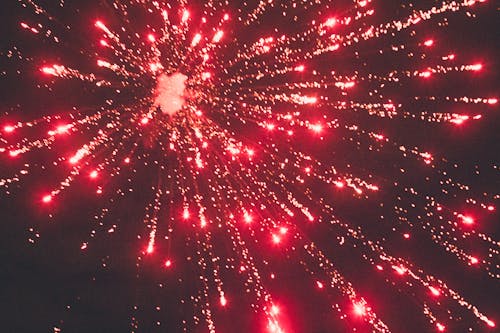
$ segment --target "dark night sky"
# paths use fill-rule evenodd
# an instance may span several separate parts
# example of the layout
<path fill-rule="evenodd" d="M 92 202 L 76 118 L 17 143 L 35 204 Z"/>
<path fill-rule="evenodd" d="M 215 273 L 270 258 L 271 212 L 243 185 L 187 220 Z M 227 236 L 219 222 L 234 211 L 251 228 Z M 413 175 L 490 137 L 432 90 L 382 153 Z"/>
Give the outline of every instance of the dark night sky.
<path fill-rule="evenodd" d="M 189 230 L 180 228 L 170 250 L 181 261 L 169 272 L 165 272 L 160 257 L 145 258 L 136 267 L 137 257 L 145 242 L 136 240 L 136 234 L 144 234 L 142 220 L 145 206 L 151 199 L 151 194 L 144 195 L 139 191 L 117 202 L 107 223 L 119 225 L 119 232 L 108 238 L 104 227 L 97 235 L 88 250 L 83 255 L 79 247 L 89 230 L 89 223 L 101 204 L 82 183 L 76 183 L 49 219 L 47 209 L 36 202 L 40 188 L 56 179 L 43 171 L 44 182 L 32 177 L 11 189 L 11 196 L 0 190 L 0 332 L 53 332 L 55 327 L 62 328 L 62 332 L 129 332 L 134 316 L 139 323 L 138 332 L 178 332 L 182 318 L 191 319 L 193 311 L 189 303 L 189 296 L 195 292 L 198 272 L 192 263 L 185 263 L 182 258 L 188 257 L 195 249 L 186 247 L 183 240 L 192 237 Z M 499 165 L 500 117 L 498 107 L 482 120 L 464 128 L 398 120 L 366 120 L 354 114 L 350 120 L 362 122 L 365 127 L 378 126 L 402 143 L 416 142 L 432 151 L 438 152 L 452 163 L 460 163 L 462 171 L 448 170 L 456 178 L 472 184 L 472 194 L 479 195 L 483 190 L 497 193 L 500 186 L 498 171 L 494 173 L 486 166 Z M 16 45 L 27 55 L 48 59 L 73 52 L 70 48 L 60 52 L 43 41 L 35 41 L 18 27 L 20 19 L 35 17 L 13 0 L 2 0 L 0 7 L 0 73 L 5 70 L 0 76 L 0 119 L 30 119 L 41 116 L 47 109 L 56 113 L 71 105 L 78 105 L 86 96 L 84 91 L 72 91 L 73 86 L 57 88 L 71 95 L 62 99 L 37 91 L 34 87 L 38 80 L 35 65 L 6 59 L 4 52 Z M 416 89 L 420 95 L 435 94 L 465 96 L 499 95 L 499 13 L 493 0 L 478 11 L 480 19 L 469 22 L 464 26 L 451 20 L 454 32 L 447 31 L 442 37 L 464 58 L 484 60 L 488 69 L 473 85 L 451 79 L 435 80 L 434 86 L 397 88 L 392 94 L 395 99 L 406 99 Z M 331 255 L 342 271 L 373 304 L 378 315 L 396 332 L 423 332 L 422 328 L 434 331 L 423 316 L 421 308 L 423 296 L 398 291 L 366 267 L 359 267 L 360 253 L 352 248 L 332 245 L 332 234 L 321 229 L 310 228 L 304 231 Z M 311 296 L 310 280 L 299 265 L 291 265 L 289 259 L 278 253 L 266 253 L 266 257 L 280 275 L 280 280 L 268 282 L 274 297 L 287 304 L 285 327 L 289 322 L 288 332 L 344 332 L 358 326 L 358 332 L 368 332 L 368 327 L 357 321 L 346 325 L 331 315 L 331 299 Z M 425 232 L 415 231 L 410 242 L 396 240 L 389 246 L 403 256 L 407 256 L 444 280 L 500 323 L 500 284 L 480 270 L 468 269 L 431 242 Z M 251 332 L 263 330 L 262 317 L 250 315 L 250 299 L 242 290 L 242 277 L 223 272 L 232 306 L 225 310 L 215 309 L 216 323 L 221 332 Z M 335 198 L 339 215 L 364 227 L 369 235 L 381 238 L 384 231 L 366 222 L 379 208 L 372 202 L 355 201 L 349 196 Z M 384 170 L 394 157 L 344 152 L 339 146 L 338 156 L 366 159 L 366 169 L 376 174 Z M 93 21 L 105 7 L 103 0 L 96 8 L 82 0 L 82 17 L 73 18 L 76 26 Z M 24 161 L 10 160 L 5 154 L 0 156 L 0 178 L 10 173 L 4 170 L 18 170 Z M 149 188 L 155 180 L 149 178 L 151 169 L 144 168 L 131 184 L 139 189 Z M 498 211 L 491 217 L 485 231 L 499 239 L 500 234 Z M 469 174 L 475 165 L 485 166 L 483 176 L 479 181 Z M 466 323 L 450 325 L 448 332 L 466 332 Z M 313 154 L 322 155 L 327 147 L 312 145 Z M 189 328 L 189 332 L 206 332 L 204 322 L 198 326 Z M 48 159 L 40 154 L 30 158 L 42 165 Z M 382 62 L 381 69 L 408 65 Z M 397 193 L 382 193 L 389 205 Z M 415 168 L 416 181 L 427 171 Z M 74 39 L 75 46 L 85 42 L 85 35 Z M 90 108 L 101 99 L 99 95 L 87 104 Z M 382 14 L 391 17 L 389 9 L 380 8 Z M 217 245 L 221 251 L 226 245 L 222 239 Z M 187 305 L 178 305 L 181 298 L 187 299 Z M 438 187 L 428 189 L 430 193 L 439 193 Z M 17 69 L 23 70 L 22 76 L 14 74 Z M 69 148 L 63 144 L 59 147 L 66 152 Z M 35 237 L 35 245 L 27 242 Z M 33 236 L 39 231 L 40 239 Z M 167 248 L 154 250 L 159 253 Z"/>

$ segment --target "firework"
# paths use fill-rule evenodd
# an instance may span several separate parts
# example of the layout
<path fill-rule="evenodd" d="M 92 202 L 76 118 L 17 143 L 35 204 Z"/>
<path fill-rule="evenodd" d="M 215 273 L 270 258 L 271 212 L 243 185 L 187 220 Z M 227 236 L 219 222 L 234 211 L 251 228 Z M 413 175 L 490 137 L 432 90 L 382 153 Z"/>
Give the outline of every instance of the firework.
<path fill-rule="evenodd" d="M 135 244 L 126 250 L 134 255 L 138 281 L 151 264 L 157 277 L 176 276 L 176 282 L 167 287 L 161 282 L 158 290 L 167 298 L 179 287 L 186 291 L 171 303 L 183 309 L 171 321 L 161 317 L 162 306 L 130 300 L 132 331 L 153 330 L 206 331 L 263 330 L 271 332 L 370 330 L 374 332 L 410 331 L 398 317 L 421 318 L 415 331 L 494 330 L 496 314 L 469 299 L 444 269 L 436 269 L 435 263 L 477 275 L 495 285 L 500 277 L 499 244 L 491 225 L 496 215 L 497 189 L 485 183 L 498 184 L 498 166 L 461 163 L 450 154 L 450 132 L 470 140 L 470 131 L 492 118 L 498 100 L 487 82 L 492 65 L 486 54 L 471 55 L 468 42 L 456 38 L 470 26 L 482 21 L 491 5 L 481 1 L 404 2 L 387 4 L 377 1 L 266 1 L 231 4 L 220 2 L 160 2 L 139 0 L 77 4 L 62 2 L 46 7 L 33 0 L 19 0 L 16 41 L 3 55 L 12 64 L 1 75 L 31 87 L 9 99 L 18 104 L 3 115 L 0 142 L 3 168 L 0 183 L 5 192 L 19 198 L 31 184 L 38 188 L 33 205 L 62 225 L 70 221 L 54 218 L 75 195 L 86 198 L 95 211 L 90 215 L 77 208 L 81 215 L 94 217 L 74 245 L 83 256 L 106 243 L 109 253 L 119 246 L 118 232 L 131 234 Z M 31 94 L 38 96 L 41 105 L 53 105 L 52 110 L 26 111 L 22 99 Z M 398 306 L 382 299 L 387 293 L 405 300 L 405 315 L 398 313 Z M 40 226 L 31 226 L 29 242 L 38 247 Z M 147 307 L 156 308 L 158 314 L 138 320 Z M 234 315 L 251 324 L 230 322 Z M 100 269 L 107 269 L 107 259 L 102 260 Z M 124 217 L 121 209 L 134 212 Z M 143 221 L 131 217 L 139 212 Z"/>

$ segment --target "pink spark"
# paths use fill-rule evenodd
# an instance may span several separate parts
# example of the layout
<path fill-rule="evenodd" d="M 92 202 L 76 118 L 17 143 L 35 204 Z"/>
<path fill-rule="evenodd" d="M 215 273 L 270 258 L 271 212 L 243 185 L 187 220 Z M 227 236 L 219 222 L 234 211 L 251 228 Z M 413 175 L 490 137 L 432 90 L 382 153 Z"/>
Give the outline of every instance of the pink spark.
<path fill-rule="evenodd" d="M 221 306 L 225 307 L 227 304 L 227 300 L 224 295 L 221 295 L 220 298 L 220 302 Z"/>
<path fill-rule="evenodd" d="M 169 259 L 165 261 L 165 267 L 169 268 L 170 267 L 172 266 L 172 261 Z"/>
<path fill-rule="evenodd" d="M 478 264 L 479 262 L 478 258 L 477 258 L 473 256 L 472 255 L 469 259 L 470 263 L 473 264 Z"/>
<path fill-rule="evenodd" d="M 48 194 L 50 195 L 47 195 L 43 196 L 42 200 L 44 204 L 45 203 L 48 203 L 52 201 L 52 195 Z"/>
<path fill-rule="evenodd" d="M 149 120 L 147 117 L 145 117 L 141 119 L 141 124 L 145 125 L 148 124 Z"/>
<path fill-rule="evenodd" d="M 316 282 L 316 283 L 319 289 L 323 289 L 324 287 L 323 283 L 319 281 Z"/>
<path fill-rule="evenodd" d="M 427 40 L 424 42 L 424 44 L 425 46 L 429 47 L 433 45 L 434 43 L 435 42 L 431 39 Z"/>
<path fill-rule="evenodd" d="M 98 174 L 97 170 L 93 170 L 90 174 L 90 176 L 89 174 L 90 178 L 95 179 L 97 178 Z"/>

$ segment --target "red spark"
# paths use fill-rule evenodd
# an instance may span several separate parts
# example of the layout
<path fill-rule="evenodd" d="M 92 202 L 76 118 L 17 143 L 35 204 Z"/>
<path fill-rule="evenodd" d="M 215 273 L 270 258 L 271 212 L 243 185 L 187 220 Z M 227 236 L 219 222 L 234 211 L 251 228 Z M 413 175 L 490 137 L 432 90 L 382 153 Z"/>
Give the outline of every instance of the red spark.
<path fill-rule="evenodd" d="M 183 219 L 189 219 L 190 215 L 190 213 L 188 209 L 189 208 L 185 208 L 183 211 Z"/>
<path fill-rule="evenodd" d="M 335 26 L 337 22 L 336 18 L 330 18 L 323 24 L 326 26 L 331 28 L 331 27 Z"/>
<path fill-rule="evenodd" d="M 467 225 L 472 225 L 474 223 L 474 219 L 470 216 L 465 216 L 461 214 L 459 214 L 458 217 L 461 218 L 462 222 Z"/>
<path fill-rule="evenodd" d="M 52 200 L 52 195 L 49 194 L 44 196 L 43 197 L 42 199 L 43 203 L 50 203 Z"/>
<path fill-rule="evenodd" d="M 202 37 L 201 34 L 197 33 L 193 38 L 192 43 L 191 41 L 191 46 L 193 47 L 197 45 L 201 40 Z"/>
<path fill-rule="evenodd" d="M 190 12 L 188 10 L 184 10 L 182 16 L 181 21 L 184 23 L 188 20 L 190 16 Z"/>
<path fill-rule="evenodd" d="M 406 268 L 405 268 L 402 266 L 393 266 L 393 269 L 400 275 L 404 275 L 406 272 Z"/>
<path fill-rule="evenodd" d="M 281 242 L 281 238 L 276 234 L 272 234 L 272 239 L 274 244 L 279 244 Z"/>
<path fill-rule="evenodd" d="M 434 296 L 440 296 L 440 292 L 437 288 L 430 286 L 429 289 Z"/>
<path fill-rule="evenodd" d="M 439 323 L 436 323 L 436 328 L 437 326 L 438 331 L 443 332 L 444 332 L 446 328 L 443 324 Z"/>
<path fill-rule="evenodd" d="M 216 43 L 220 42 L 221 38 L 222 39 L 224 32 L 220 30 L 214 35 L 212 42 Z"/>
<path fill-rule="evenodd" d="M 300 66 L 297 66 L 293 69 L 298 72 L 303 72 L 305 68 L 305 66 L 303 65 L 298 65 Z"/>
<path fill-rule="evenodd" d="M 4 132 L 8 133 L 12 133 L 15 129 L 15 127 L 10 125 L 6 125 L 4 128 Z"/>
<path fill-rule="evenodd" d="M 354 313 L 358 316 L 364 316 L 366 313 L 366 308 L 364 304 L 362 303 L 354 303 L 353 305 Z"/>
<path fill-rule="evenodd" d="M 249 224 L 250 223 L 252 222 L 253 218 L 250 214 L 246 213 L 244 215 L 244 219 L 245 223 Z"/>
<path fill-rule="evenodd" d="M 203 80 L 207 80 L 211 78 L 211 73 L 209 72 L 203 72 L 202 74 L 202 78 Z"/>
<path fill-rule="evenodd" d="M 426 71 L 422 72 L 419 74 L 421 77 L 428 78 L 431 76 L 432 72 L 430 71 Z"/>
<path fill-rule="evenodd" d="M 335 184 L 336 187 L 339 188 L 344 188 L 345 184 L 344 183 L 340 181 L 336 181 Z"/>
<path fill-rule="evenodd" d="M 10 151 L 9 154 L 10 157 L 16 157 L 22 152 L 18 150 L 13 150 L 15 151 Z"/>
<path fill-rule="evenodd" d="M 479 63 L 475 64 L 469 66 L 470 70 L 475 71 L 480 71 L 482 69 L 483 65 Z"/>
<path fill-rule="evenodd" d="M 169 259 L 168 258 L 165 262 L 165 267 L 170 268 L 172 265 L 172 261 Z M 150 253 L 149 251 L 148 253 Z"/>
<path fill-rule="evenodd" d="M 322 132 L 323 128 L 324 127 L 320 124 L 314 124 L 316 125 L 312 125 L 311 128 L 315 133 L 319 133 Z"/>

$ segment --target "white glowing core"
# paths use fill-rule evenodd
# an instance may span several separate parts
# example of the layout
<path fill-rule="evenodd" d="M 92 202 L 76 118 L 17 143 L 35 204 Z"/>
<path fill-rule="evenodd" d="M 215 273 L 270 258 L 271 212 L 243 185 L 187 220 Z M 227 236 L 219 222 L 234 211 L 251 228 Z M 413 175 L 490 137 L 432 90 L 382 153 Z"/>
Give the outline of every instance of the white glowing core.
<path fill-rule="evenodd" d="M 188 77 L 180 73 L 175 73 L 171 75 L 161 74 L 158 78 L 157 86 L 155 92 L 154 107 L 159 107 L 164 114 L 173 115 L 182 108 L 184 103 L 185 82 Z"/>

